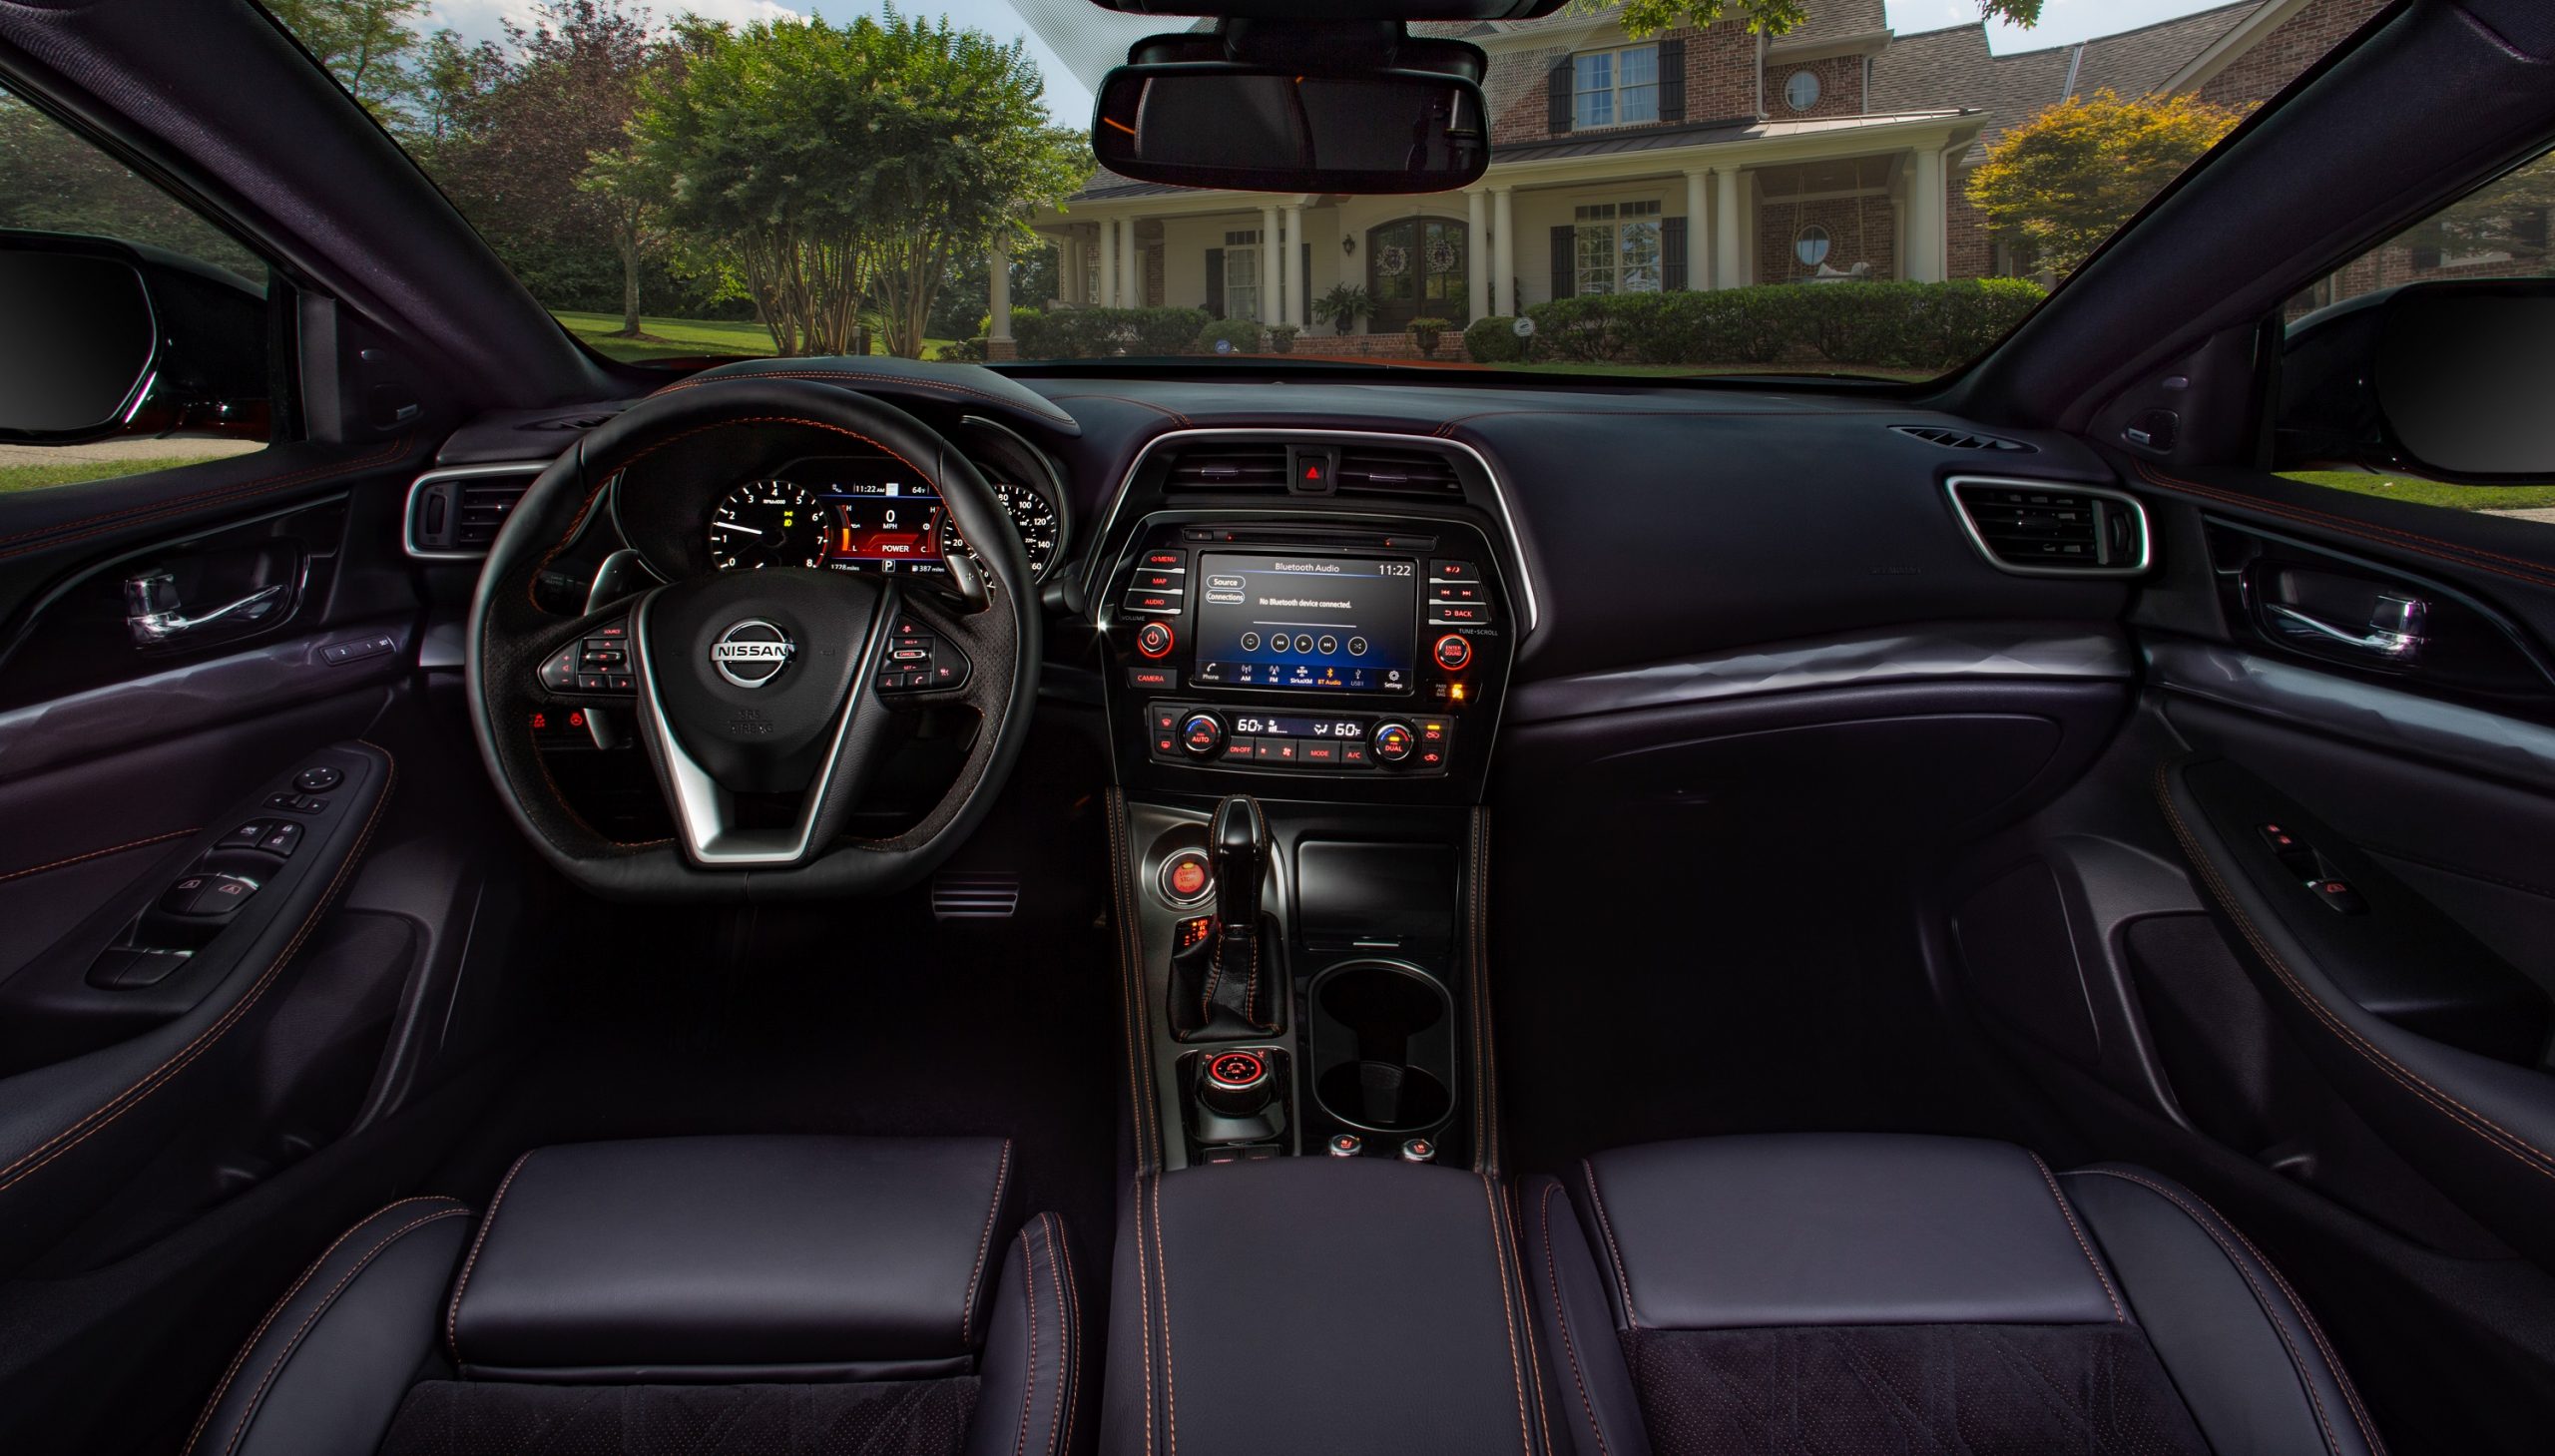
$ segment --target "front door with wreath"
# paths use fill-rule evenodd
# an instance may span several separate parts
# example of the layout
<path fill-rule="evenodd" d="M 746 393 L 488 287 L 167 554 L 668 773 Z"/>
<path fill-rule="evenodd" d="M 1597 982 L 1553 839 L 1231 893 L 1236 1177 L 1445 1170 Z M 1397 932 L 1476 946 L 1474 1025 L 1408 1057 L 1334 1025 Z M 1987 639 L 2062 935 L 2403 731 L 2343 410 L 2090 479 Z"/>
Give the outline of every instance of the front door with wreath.
<path fill-rule="evenodd" d="M 1461 220 L 1410 218 L 1384 224 L 1367 231 L 1368 290 L 1374 302 L 1368 326 L 1374 332 L 1404 332 L 1414 317 L 1429 316 L 1446 319 L 1457 332 L 1468 322 L 1467 225 Z"/>

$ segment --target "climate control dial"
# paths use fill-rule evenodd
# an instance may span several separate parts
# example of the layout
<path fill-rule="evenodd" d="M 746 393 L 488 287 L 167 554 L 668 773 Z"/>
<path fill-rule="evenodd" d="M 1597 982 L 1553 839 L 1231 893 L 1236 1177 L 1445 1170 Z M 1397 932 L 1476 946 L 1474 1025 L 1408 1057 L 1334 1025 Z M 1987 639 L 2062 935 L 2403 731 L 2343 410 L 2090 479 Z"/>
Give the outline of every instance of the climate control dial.
<path fill-rule="evenodd" d="M 1218 715 L 1201 712 L 1191 716 L 1182 724 L 1181 744 L 1190 757 L 1202 759 L 1215 757 L 1222 752 L 1228 737 L 1226 725 Z"/>
<path fill-rule="evenodd" d="M 1409 759 L 1417 748 L 1417 734 L 1410 725 L 1399 721 L 1386 720 L 1375 725 L 1370 735 L 1372 751 L 1378 760 L 1385 763 L 1400 763 Z"/>

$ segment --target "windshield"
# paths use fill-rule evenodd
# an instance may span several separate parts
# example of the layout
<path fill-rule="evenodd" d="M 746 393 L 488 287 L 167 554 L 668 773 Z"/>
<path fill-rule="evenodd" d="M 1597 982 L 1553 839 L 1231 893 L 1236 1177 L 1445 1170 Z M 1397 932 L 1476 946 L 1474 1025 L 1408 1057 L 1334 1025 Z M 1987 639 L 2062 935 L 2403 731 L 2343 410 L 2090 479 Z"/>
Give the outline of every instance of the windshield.
<path fill-rule="evenodd" d="M 1919 380 L 1964 363 L 2000 338 L 2148 201 L 2260 105 L 2380 8 L 2379 0 L 2125 0 L 2100 6 L 2020 0 L 1578 0 L 1539 20 L 1416 24 L 1486 51 L 1494 159 L 1467 190 L 1415 198 L 1197 191 L 1137 183 L 1096 168 L 1087 140 L 1094 85 L 1138 37 L 1199 22 L 1118 14 L 1082 0 L 950 0 L 946 15 L 837 0 L 704 0 L 674 16 L 621 0 L 271 0 L 270 9 L 419 162 L 563 326 L 592 349 L 628 362 L 868 352 L 948 361 L 1161 358 L 1347 360 L 1603 374 L 1821 373 Z"/>

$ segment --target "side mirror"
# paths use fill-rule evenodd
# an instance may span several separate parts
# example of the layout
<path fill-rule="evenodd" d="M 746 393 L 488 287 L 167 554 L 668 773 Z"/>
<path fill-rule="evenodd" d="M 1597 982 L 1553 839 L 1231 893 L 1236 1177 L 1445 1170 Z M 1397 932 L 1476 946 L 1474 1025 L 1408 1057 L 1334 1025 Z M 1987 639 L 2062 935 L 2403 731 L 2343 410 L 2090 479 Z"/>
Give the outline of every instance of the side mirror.
<path fill-rule="evenodd" d="M 141 408 L 151 385 L 160 334 L 140 268 L 108 251 L 16 245 L 13 238 L 0 243 L 0 438 L 31 442 L 75 442 L 111 433 Z"/>
<path fill-rule="evenodd" d="M 264 295 L 235 275 L 175 253 L 101 238 L 0 230 L 0 442 L 67 445 L 122 435 L 188 434 L 263 438 L 268 425 Z"/>
<path fill-rule="evenodd" d="M 1480 86 L 1484 53 L 1464 43 L 1409 39 L 1394 27 L 1350 61 L 1336 44 L 1288 45 L 1300 37 L 1263 28 L 1248 47 L 1223 37 L 1191 34 L 1154 37 L 1131 48 L 1130 63 L 1108 73 L 1099 90 L 1092 134 L 1101 166 L 1139 182 L 1259 192 L 1408 194 L 1458 189 L 1483 175 L 1490 158 L 1487 104 Z"/>
<path fill-rule="evenodd" d="M 2276 458 L 2283 468 L 2338 460 L 2445 481 L 2482 484 L 2555 478 L 2555 278 L 2418 282 L 2345 302 L 2292 324 L 2284 350 Z"/>

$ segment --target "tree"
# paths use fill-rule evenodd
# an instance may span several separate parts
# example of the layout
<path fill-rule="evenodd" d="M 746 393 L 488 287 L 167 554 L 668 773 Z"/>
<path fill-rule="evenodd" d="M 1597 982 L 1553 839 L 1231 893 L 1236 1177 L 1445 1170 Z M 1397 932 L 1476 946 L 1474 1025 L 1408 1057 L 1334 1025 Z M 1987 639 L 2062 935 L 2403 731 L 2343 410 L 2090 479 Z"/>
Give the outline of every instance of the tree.
<path fill-rule="evenodd" d="M 631 129 L 633 147 L 603 185 L 656 201 L 689 249 L 735 269 L 782 355 L 862 350 L 864 302 L 878 303 L 891 350 L 918 357 L 931 303 L 956 255 L 1023 227 L 1030 210 L 1068 196 L 1086 175 L 1079 145 L 1043 125 L 1037 73 L 1017 43 L 1004 47 L 979 33 L 903 20 L 890 10 L 883 21 L 760 20 L 740 30 L 701 26 L 685 32 L 686 65 L 650 83 Z"/>
<path fill-rule="evenodd" d="M 0 91 L 0 228 L 91 235 L 162 247 L 229 268 L 254 281 L 265 277 L 263 261 L 173 198 L 158 185 L 129 171 L 120 161 L 28 104 Z"/>
<path fill-rule="evenodd" d="M 2187 96 L 2122 98 L 2106 90 L 2053 105 L 2005 134 L 1971 175 L 1967 197 L 1982 211 L 1991 235 L 2029 252 L 2042 266 L 2061 275 L 2072 271 L 2100 244 L 2235 126 L 2243 114 Z"/>
<path fill-rule="evenodd" d="M 676 62 L 676 52 L 645 10 L 628 8 L 625 0 L 542 0 L 529 27 L 505 21 L 506 45 L 463 54 L 430 41 L 427 61 L 454 83 L 453 100 L 437 109 L 452 112 L 454 144 L 438 157 L 438 172 L 474 222 L 489 231 L 522 240 L 609 245 L 622 266 L 622 337 L 640 335 L 642 271 L 661 246 L 654 201 L 642 192 L 613 185 L 631 144 L 627 133 L 644 79 Z"/>
<path fill-rule="evenodd" d="M 1724 18 L 1734 6 L 1751 31 L 1780 36 L 1796 28 L 1806 19 L 1809 0 L 1572 0 L 1569 11 L 1592 15 L 1618 9 L 1625 31 L 1637 39 L 1679 27 L 1706 28 Z M 2036 25 L 2045 0 L 1977 0 L 1982 18 L 2005 20 L 2024 27 Z"/>
<path fill-rule="evenodd" d="M 357 101 L 387 125 L 400 125 L 417 77 L 408 64 L 420 44 L 416 24 L 426 16 L 427 0 L 269 0 L 268 10 Z"/>

